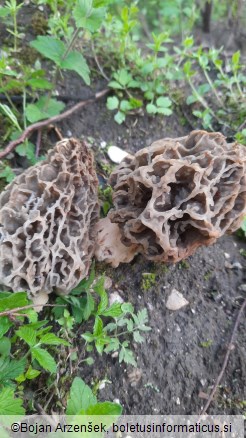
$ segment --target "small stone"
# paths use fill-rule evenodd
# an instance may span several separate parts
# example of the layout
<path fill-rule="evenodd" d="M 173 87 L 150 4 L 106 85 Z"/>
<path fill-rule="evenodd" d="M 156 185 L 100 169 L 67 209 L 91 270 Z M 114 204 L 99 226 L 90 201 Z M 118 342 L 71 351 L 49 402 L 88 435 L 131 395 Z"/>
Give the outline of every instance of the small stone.
<path fill-rule="evenodd" d="M 100 146 L 103 150 L 107 145 L 106 141 L 101 141 Z"/>
<path fill-rule="evenodd" d="M 113 403 L 120 404 L 120 400 L 117 398 L 116 398 L 112 401 L 115 402 Z"/>
<path fill-rule="evenodd" d="M 126 151 L 123 150 L 116 146 L 110 146 L 107 152 L 109 157 L 111 161 L 117 164 L 119 164 L 125 157 L 129 155 Z"/>
<path fill-rule="evenodd" d="M 183 307 L 189 304 L 189 303 L 180 292 L 175 289 L 172 289 L 171 293 L 168 298 L 166 302 L 166 307 L 170 310 L 174 310 L 172 311 L 178 310 Z"/>
<path fill-rule="evenodd" d="M 230 254 L 229 254 L 225 252 L 224 255 L 226 259 L 229 259 L 230 258 Z"/>
<path fill-rule="evenodd" d="M 104 380 L 101 384 L 100 382 L 99 389 L 100 390 L 104 389 L 106 385 Z"/>
<path fill-rule="evenodd" d="M 246 292 L 246 284 L 241 284 L 238 288 L 240 291 L 245 292 Z"/>
<path fill-rule="evenodd" d="M 67 134 L 66 132 L 68 138 L 71 138 L 73 135 L 71 131 L 72 130 L 67 130 Z"/>
<path fill-rule="evenodd" d="M 112 353 L 111 357 L 113 358 L 117 358 L 119 355 L 118 351 L 114 351 L 116 352 Z"/>
<path fill-rule="evenodd" d="M 177 405 L 180 405 L 181 404 L 180 399 L 181 398 L 177 397 L 176 402 Z"/>
<path fill-rule="evenodd" d="M 201 379 L 200 382 L 203 387 L 206 385 L 206 379 Z"/>
<path fill-rule="evenodd" d="M 235 261 L 232 265 L 232 269 L 235 269 L 242 270 L 243 268 L 241 264 L 242 263 L 236 262 Z"/>
<path fill-rule="evenodd" d="M 112 304 L 116 302 L 121 303 L 125 302 L 124 301 L 118 293 L 119 292 L 114 291 L 116 292 L 111 293 L 109 296 L 109 303 L 111 307 L 112 305 Z"/>
<path fill-rule="evenodd" d="M 181 329 L 179 325 L 177 323 L 176 330 L 177 328 L 177 332 L 181 332 Z"/>
<path fill-rule="evenodd" d="M 232 264 L 230 262 L 226 261 L 225 260 L 225 265 L 224 263 L 225 268 L 230 269 L 232 269 Z"/>
<path fill-rule="evenodd" d="M 112 286 L 112 280 L 111 278 L 106 276 L 104 282 L 104 286 L 106 290 L 110 289 Z"/>

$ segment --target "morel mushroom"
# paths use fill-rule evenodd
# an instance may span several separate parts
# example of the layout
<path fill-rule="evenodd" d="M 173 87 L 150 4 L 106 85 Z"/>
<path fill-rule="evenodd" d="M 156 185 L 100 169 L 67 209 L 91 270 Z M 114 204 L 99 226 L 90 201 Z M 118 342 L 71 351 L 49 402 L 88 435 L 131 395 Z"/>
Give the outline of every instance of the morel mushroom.
<path fill-rule="evenodd" d="M 53 289 L 60 294 L 67 294 L 83 278 L 87 275 L 94 250 L 95 235 L 93 229 L 98 217 L 97 177 L 93 165 L 93 156 L 84 143 L 74 139 L 60 141 L 53 150 L 49 151 L 46 160 L 28 169 L 7 186 L 0 196 L 0 282 L 9 287 L 14 291 L 27 290 L 32 298 L 39 297 L 44 294 L 49 294 Z"/>
<path fill-rule="evenodd" d="M 210 245 L 225 233 L 231 233 L 237 229 L 246 211 L 246 148 L 238 143 L 228 144 L 221 133 L 208 133 L 204 131 L 194 131 L 188 136 L 175 139 L 168 138 L 154 142 L 151 146 L 138 151 L 134 157 L 126 157 L 111 175 L 109 182 L 114 190 L 113 197 L 114 209 L 109 212 L 106 224 L 107 231 L 102 231 L 104 224 L 99 222 L 98 227 L 99 232 L 96 253 L 98 260 L 105 260 L 115 266 L 125 260 L 129 261 L 138 253 L 142 253 L 148 260 L 168 262 L 176 262 L 191 255 L 200 245 Z M 112 225 L 116 234 L 116 227 L 121 242 L 128 251 L 128 258 L 125 251 L 118 251 L 114 248 L 108 246 L 107 236 Z M 123 252 L 124 260 L 120 257 Z"/>

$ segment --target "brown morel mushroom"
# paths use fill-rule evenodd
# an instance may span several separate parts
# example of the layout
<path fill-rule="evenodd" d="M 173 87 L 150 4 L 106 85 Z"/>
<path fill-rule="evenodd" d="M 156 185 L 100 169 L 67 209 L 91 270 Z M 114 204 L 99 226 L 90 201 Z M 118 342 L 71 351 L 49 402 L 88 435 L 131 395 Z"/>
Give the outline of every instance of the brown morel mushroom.
<path fill-rule="evenodd" d="M 36 302 L 43 296 L 41 301 L 45 301 L 44 294 L 49 294 L 53 290 L 60 294 L 67 294 L 83 278 L 87 275 L 94 250 L 95 234 L 93 230 L 95 224 L 98 219 L 98 198 L 97 193 L 98 185 L 97 178 L 93 165 L 93 156 L 84 143 L 74 139 L 60 141 L 53 150 L 49 151 L 46 160 L 28 169 L 7 186 L 0 196 L 0 282 L 15 291 L 26 290 Z"/>
<path fill-rule="evenodd" d="M 107 218 L 98 223 L 98 241 L 95 254 L 99 260 L 104 260 L 117 267 L 120 262 L 129 261 L 138 253 L 142 253 L 148 260 L 168 262 L 176 262 L 191 255 L 200 245 L 210 245 L 225 233 L 231 233 L 237 229 L 246 211 L 246 148 L 238 143 L 228 144 L 222 134 L 202 131 L 194 131 L 188 136 L 175 139 L 168 138 L 154 142 L 151 146 L 138 151 L 134 157 L 126 157 L 111 175 L 109 181 L 114 191 L 113 196 L 114 208 L 109 213 Z M 115 245 L 108 238 L 112 237 L 111 229 L 113 229 Z"/>

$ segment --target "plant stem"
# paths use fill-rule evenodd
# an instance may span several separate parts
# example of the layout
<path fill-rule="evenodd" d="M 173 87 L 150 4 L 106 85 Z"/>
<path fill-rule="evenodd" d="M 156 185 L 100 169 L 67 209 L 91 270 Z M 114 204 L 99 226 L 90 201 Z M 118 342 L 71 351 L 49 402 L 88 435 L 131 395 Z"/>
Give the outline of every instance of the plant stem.
<path fill-rule="evenodd" d="M 211 88 L 211 89 L 213 92 L 217 100 L 224 110 L 224 104 L 217 92 L 217 91 L 214 85 L 211 80 L 209 75 L 205 68 L 203 68 L 203 72 Z"/>

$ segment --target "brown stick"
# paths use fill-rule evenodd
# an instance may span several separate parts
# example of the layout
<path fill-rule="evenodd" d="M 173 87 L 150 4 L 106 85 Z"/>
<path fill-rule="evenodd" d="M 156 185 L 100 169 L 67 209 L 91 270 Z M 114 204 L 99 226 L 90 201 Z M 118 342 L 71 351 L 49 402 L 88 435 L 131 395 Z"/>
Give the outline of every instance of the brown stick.
<path fill-rule="evenodd" d="M 58 115 L 42 121 L 33 124 L 27 127 L 23 132 L 18 139 L 12 141 L 6 146 L 4 150 L 0 152 L 0 159 L 5 157 L 16 147 L 21 143 L 25 141 L 33 132 L 42 128 L 52 123 L 58 122 L 68 117 L 76 111 L 102 97 L 107 94 L 110 90 L 107 88 L 97 93 L 96 93 L 94 97 L 87 100 L 82 101 L 78 103 L 66 111 Z"/>
<path fill-rule="evenodd" d="M 246 307 L 246 299 L 245 299 L 238 313 L 234 326 L 231 337 L 229 342 L 224 360 L 221 371 L 216 380 L 214 384 L 213 388 L 205 406 L 202 410 L 201 414 L 199 415 L 204 415 L 208 409 L 213 399 L 215 393 L 221 381 L 228 363 L 229 358 L 230 354 L 234 347 L 235 338 L 237 330 L 239 325 L 240 319 Z"/>
<path fill-rule="evenodd" d="M 0 317 L 9 315 L 14 314 L 17 312 L 31 308 L 40 307 L 66 307 L 66 305 L 50 304 L 43 304 L 45 305 L 39 304 L 30 304 L 32 305 L 28 305 L 21 307 L 19 307 L 11 309 L 1 312 L 0 313 Z M 24 316 L 22 313 L 21 316 Z"/>

